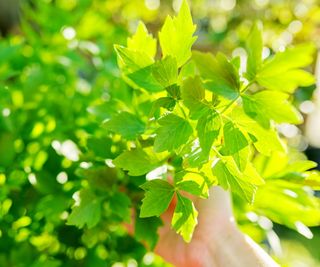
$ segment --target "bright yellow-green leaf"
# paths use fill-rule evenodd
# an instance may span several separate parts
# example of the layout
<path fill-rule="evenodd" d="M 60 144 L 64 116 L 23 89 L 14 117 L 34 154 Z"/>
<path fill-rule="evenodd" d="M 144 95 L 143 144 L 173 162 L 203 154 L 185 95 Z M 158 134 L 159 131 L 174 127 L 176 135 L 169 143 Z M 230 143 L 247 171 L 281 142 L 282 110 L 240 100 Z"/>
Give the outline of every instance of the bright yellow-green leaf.
<path fill-rule="evenodd" d="M 157 45 L 157 40 L 153 38 L 151 34 L 149 34 L 143 22 L 139 22 L 139 24 L 135 34 L 127 40 L 127 45 L 128 49 L 141 52 L 147 55 L 151 58 L 155 58 L 154 57 L 156 53 Z"/>
<path fill-rule="evenodd" d="M 253 184 L 248 181 L 242 179 L 242 177 L 237 176 L 238 173 L 236 165 L 229 163 L 232 161 L 226 161 L 221 159 L 217 159 L 214 163 L 212 169 L 212 173 L 217 179 L 219 183 L 225 190 L 230 188 L 232 192 L 239 196 L 250 203 L 254 202 L 253 201 L 254 197 L 257 187 Z"/>
<path fill-rule="evenodd" d="M 178 70 L 177 63 L 175 58 L 171 56 L 169 56 L 157 62 L 156 62 L 153 68 L 152 72 L 155 79 L 165 88 L 176 83 L 177 82 L 178 74 Z"/>
<path fill-rule="evenodd" d="M 307 86 L 312 85 L 315 81 L 312 75 L 306 71 L 299 69 L 311 64 L 313 61 L 313 55 L 315 51 L 315 48 L 313 44 L 302 44 L 288 49 L 283 52 L 278 53 L 269 59 L 265 61 L 262 67 L 259 71 L 256 78 L 259 84 L 269 89 L 287 92 L 292 93 L 299 86 Z"/>
<path fill-rule="evenodd" d="M 247 60 L 247 76 L 249 80 L 250 80 L 254 79 L 256 74 L 260 68 L 262 63 L 262 50 L 263 46 L 262 33 L 262 27 L 260 23 L 255 23 L 247 40 L 246 44 L 248 57 Z"/>
<path fill-rule="evenodd" d="M 275 122 L 282 123 L 288 123 L 299 124 L 302 122 L 303 118 L 290 102 L 288 101 L 289 95 L 285 93 L 274 91 L 269 91 L 265 90 L 249 96 L 243 96 L 243 103 L 245 112 L 252 118 L 257 121 L 265 127 L 268 127 L 268 123 L 270 119 L 274 120 Z"/>
<path fill-rule="evenodd" d="M 150 65 L 154 62 L 152 58 L 151 58 L 146 54 L 140 51 L 137 51 L 131 50 L 123 46 L 117 45 L 114 46 L 114 47 L 118 57 L 118 63 L 124 74 L 127 74 L 132 73 Z"/>
<path fill-rule="evenodd" d="M 177 233 L 181 235 L 186 242 L 190 242 L 192 238 L 194 230 L 198 222 L 197 219 L 198 213 L 194 206 L 194 205 L 191 200 L 185 197 L 184 197 L 178 193 L 177 196 L 177 203 L 173 216 L 172 221 L 171 223 L 173 228 Z"/>
<path fill-rule="evenodd" d="M 196 127 L 201 147 L 203 152 L 207 155 L 209 156 L 212 145 L 216 138 L 218 138 L 222 124 L 221 119 L 219 114 L 213 110 L 208 110 L 207 112 L 202 115 L 199 119 Z"/>
<path fill-rule="evenodd" d="M 169 55 L 176 58 L 179 68 L 191 57 L 191 48 L 197 37 L 193 36 L 196 29 L 196 27 L 193 23 L 190 11 L 187 2 L 184 0 L 180 9 L 178 16 L 173 18 L 169 16 L 167 17 L 163 26 L 159 34 L 159 38 L 163 56 L 165 57 Z"/>
<path fill-rule="evenodd" d="M 266 128 L 263 127 L 254 120 L 245 114 L 242 108 L 235 108 L 229 116 L 233 119 L 235 124 L 241 129 L 245 132 L 249 133 L 250 137 L 252 136 L 255 138 L 251 138 L 254 145 L 259 152 L 265 155 L 270 156 L 273 151 L 284 151 L 284 146 L 281 141 L 274 127 Z"/>

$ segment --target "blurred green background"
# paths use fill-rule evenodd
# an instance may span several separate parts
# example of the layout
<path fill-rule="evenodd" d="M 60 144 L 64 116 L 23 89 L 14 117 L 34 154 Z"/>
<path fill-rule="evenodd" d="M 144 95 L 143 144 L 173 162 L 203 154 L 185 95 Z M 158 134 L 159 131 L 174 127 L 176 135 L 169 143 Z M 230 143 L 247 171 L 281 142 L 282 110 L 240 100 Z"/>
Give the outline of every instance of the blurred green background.
<path fill-rule="evenodd" d="M 180 0 L 0 0 L 0 211 L 0 266 L 56 267 L 61 266 L 130 266 L 167 266 L 161 259 L 146 250 L 136 239 L 129 237 L 119 223 L 130 216 L 126 200 L 119 204 L 109 201 L 98 216 L 102 222 L 99 227 L 79 229 L 65 223 L 77 191 L 88 186 L 95 188 L 99 197 L 114 197 L 110 192 L 119 186 L 117 179 L 121 179 L 121 175 L 113 173 L 106 167 L 105 159 L 113 159 L 122 145 L 116 145 L 118 140 L 111 140 L 101 126 L 102 122 L 119 109 L 131 105 L 131 92 L 121 79 L 113 47 L 113 43 L 124 44 L 128 36 L 134 32 L 140 19 L 145 22 L 150 32 L 154 34 L 159 30 L 167 14 L 174 14 L 179 8 Z M 260 20 L 264 23 L 265 57 L 290 45 L 303 42 L 312 42 L 320 49 L 320 1 L 311 0 L 191 0 L 190 4 L 199 37 L 195 45 L 197 49 L 205 51 L 222 51 L 229 55 L 244 57 L 243 45 L 254 21 Z M 285 266 L 320 266 L 320 228 L 312 229 L 315 238 L 310 240 L 284 227 L 273 223 L 266 218 L 242 222 L 239 215 L 240 226 Z M 283 127 L 282 132 L 288 139 L 292 148 L 299 151 L 306 151 L 310 158 L 319 162 L 320 154 L 315 143 L 308 136 L 308 132 L 315 132 L 307 123 L 299 128 L 293 126 Z M 306 118 L 317 108 L 317 102 L 313 97 L 316 86 L 297 90 L 295 103 Z M 138 196 L 130 196 L 131 199 L 140 199 L 136 184 L 128 184 Z M 315 65 L 310 70 L 315 72 Z"/>

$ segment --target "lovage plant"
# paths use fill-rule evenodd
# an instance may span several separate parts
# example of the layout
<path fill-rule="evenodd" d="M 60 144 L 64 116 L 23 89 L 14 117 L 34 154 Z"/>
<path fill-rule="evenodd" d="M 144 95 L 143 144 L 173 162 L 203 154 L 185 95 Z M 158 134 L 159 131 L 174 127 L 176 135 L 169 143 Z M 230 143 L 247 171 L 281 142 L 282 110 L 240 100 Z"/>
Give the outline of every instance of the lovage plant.
<path fill-rule="evenodd" d="M 309 171 L 315 164 L 300 157 L 292 158 L 284 138 L 278 132 L 277 125 L 283 123 L 302 124 L 303 118 L 291 103 L 292 95 L 297 87 L 312 85 L 315 81 L 311 74 L 302 69 L 313 61 L 314 46 L 308 44 L 292 47 L 264 59 L 262 58 L 263 44 L 261 25 L 256 22 L 246 42 L 247 61 L 242 63 L 238 57 L 230 59 L 222 53 L 213 54 L 192 50 L 192 46 L 197 39 L 195 35 L 196 27 L 193 23 L 188 4 L 184 1 L 177 17 L 168 17 L 158 35 L 161 51 L 158 51 L 158 42 L 148 32 L 144 24 L 140 23 L 136 32 L 127 42 L 127 46 L 115 45 L 123 80 L 132 88 L 132 106 L 125 106 L 105 123 L 106 129 L 115 136 L 120 136 L 126 147 L 113 161 L 114 165 L 132 179 L 136 176 L 147 180 L 141 187 L 145 192 L 141 207 L 137 206 L 141 218 L 159 216 L 166 211 L 173 198 L 177 196 L 177 203 L 172 219 L 172 228 L 188 242 L 192 239 L 192 235 L 197 223 L 197 211 L 192 201 L 185 192 L 203 198 L 207 198 L 210 187 L 218 185 L 231 192 L 236 200 L 243 203 L 242 211 L 252 210 L 275 221 L 297 229 L 302 225 L 316 225 L 320 222 L 319 200 L 302 186 L 319 187 L 319 177 L 317 173 Z M 280 207 L 278 202 L 270 201 L 273 197 L 288 204 L 286 209 Z M 296 198 L 291 196 L 285 192 L 294 192 Z M 303 209 L 306 216 L 300 216 Z M 245 63 L 246 68 L 240 68 Z"/>

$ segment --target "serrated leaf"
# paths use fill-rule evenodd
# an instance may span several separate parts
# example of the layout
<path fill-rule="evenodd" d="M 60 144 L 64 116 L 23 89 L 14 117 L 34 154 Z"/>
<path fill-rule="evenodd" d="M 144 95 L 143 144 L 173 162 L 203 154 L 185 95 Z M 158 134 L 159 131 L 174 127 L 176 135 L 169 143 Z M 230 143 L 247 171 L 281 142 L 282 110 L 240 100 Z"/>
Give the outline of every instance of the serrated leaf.
<path fill-rule="evenodd" d="M 127 75 L 128 80 L 129 78 L 129 83 L 132 87 L 145 90 L 149 92 L 156 92 L 163 91 L 164 87 L 157 81 L 153 75 L 153 71 L 154 65 L 149 65 L 147 66 L 139 69 L 135 71 L 128 74 Z"/>
<path fill-rule="evenodd" d="M 167 17 L 163 26 L 159 34 L 159 38 L 163 56 L 165 57 L 169 55 L 176 58 L 178 67 L 181 67 L 191 56 L 191 48 L 197 37 L 193 37 L 196 27 L 193 23 L 190 11 L 187 2 L 184 0 L 180 9 L 178 16 L 173 18 L 169 16 Z"/>
<path fill-rule="evenodd" d="M 275 151 L 284 151 L 284 146 L 281 142 L 277 132 L 271 127 L 267 129 L 263 127 L 254 120 L 245 114 L 242 108 L 235 108 L 230 115 L 234 122 L 237 126 L 245 131 L 256 139 L 252 141 L 254 145 L 259 152 L 265 155 L 269 156 Z"/>
<path fill-rule="evenodd" d="M 178 148 L 183 144 L 187 143 L 188 140 L 193 131 L 189 123 L 184 119 L 174 114 L 170 114 L 158 120 L 158 122 L 161 126 L 157 131 L 154 146 L 154 150 L 157 152 L 162 152 L 167 150 L 172 151 Z"/>
<path fill-rule="evenodd" d="M 181 88 L 182 92 L 181 96 L 183 100 L 184 105 L 189 109 L 191 119 L 197 119 L 203 115 L 209 109 L 209 105 L 205 99 L 205 90 L 202 84 L 201 79 L 197 76 L 193 78 L 189 78 L 184 81 Z"/>
<path fill-rule="evenodd" d="M 315 51 L 314 45 L 310 44 L 302 44 L 288 49 L 283 52 L 277 53 L 276 55 L 265 61 L 261 69 L 258 73 L 256 78 L 260 85 L 272 90 L 282 91 L 292 93 L 299 86 L 308 86 L 312 85 L 315 81 L 314 77 L 309 73 L 303 70 L 299 69 L 308 65 L 313 62 L 313 55 Z"/>
<path fill-rule="evenodd" d="M 317 167 L 318 165 L 316 162 L 308 160 L 297 160 L 299 161 L 291 162 L 290 161 L 289 167 L 288 165 L 284 171 L 287 173 L 296 172 L 304 172 Z"/>
<path fill-rule="evenodd" d="M 264 62 L 263 67 L 259 73 L 259 76 L 271 76 L 276 74 L 280 74 L 287 71 L 291 69 L 295 69 L 307 66 L 313 62 L 313 55 L 315 51 L 315 45 L 310 43 L 303 44 L 297 45 L 291 48 L 287 48 L 285 51 L 277 53 L 272 57 L 268 59 Z"/>
<path fill-rule="evenodd" d="M 192 238 L 194 230 L 198 222 L 197 221 L 198 212 L 196 210 L 191 200 L 187 198 L 182 196 L 181 194 L 177 193 L 177 203 L 173 216 L 172 221 L 171 223 L 173 228 L 177 233 L 181 235 L 186 242 L 190 242 Z"/>
<path fill-rule="evenodd" d="M 228 99 L 234 99 L 239 96 L 239 88 L 240 84 L 239 79 L 239 75 L 234 67 L 227 59 L 222 53 L 218 53 L 216 57 L 209 53 L 204 53 L 195 51 L 193 54 L 193 58 L 199 71 L 201 75 L 206 81 L 204 85 L 206 89 L 211 91 Z"/>
<path fill-rule="evenodd" d="M 180 101 L 181 95 L 180 87 L 176 84 L 172 84 L 174 85 L 171 85 L 165 88 L 169 95 L 175 99 Z"/>
<path fill-rule="evenodd" d="M 161 107 L 166 109 L 170 111 L 172 111 L 174 108 L 176 104 L 176 100 L 171 97 L 162 97 L 154 101 L 151 112 L 150 113 L 151 116 Z"/>
<path fill-rule="evenodd" d="M 186 191 L 187 192 L 196 196 L 198 196 L 204 198 L 208 198 L 209 194 L 209 186 L 212 184 L 208 184 L 208 182 L 204 176 L 198 172 L 197 168 L 194 172 L 184 171 L 180 173 L 179 178 L 175 185 L 178 190 Z"/>
<path fill-rule="evenodd" d="M 133 140 L 143 133 L 145 129 L 145 124 L 136 116 L 130 113 L 126 112 L 121 112 L 112 117 L 111 119 L 106 122 L 105 122 L 104 126 L 109 130 L 113 132 L 121 135 L 125 138 L 129 140 Z"/>
<path fill-rule="evenodd" d="M 318 198 L 302 188 L 301 186 L 287 181 L 278 179 L 274 180 L 267 180 L 266 185 L 261 187 L 257 192 L 254 204 L 254 208 L 258 210 L 273 221 L 287 226 L 297 231 L 295 223 L 300 222 L 308 226 L 315 226 L 319 224 L 320 218 L 320 203 Z"/>
<path fill-rule="evenodd" d="M 184 161 L 184 166 L 187 167 L 195 168 L 200 167 L 208 161 L 208 154 L 207 152 L 205 153 L 200 146 L 200 144 L 197 139 L 195 141 L 189 144 L 189 143 L 183 148 L 187 148 L 184 154 L 183 153 Z"/>
<path fill-rule="evenodd" d="M 223 146 L 221 152 L 224 155 L 229 155 L 233 157 L 239 169 L 242 171 L 244 170 L 248 161 L 250 150 L 248 146 L 249 145 L 248 141 L 245 136 L 238 127 L 236 127 L 234 123 L 231 121 L 229 121 L 224 125 L 223 130 L 223 135 L 224 141 Z"/>
<path fill-rule="evenodd" d="M 224 140 L 223 149 L 227 156 L 228 155 L 232 155 L 238 152 L 244 148 L 248 146 L 248 142 L 246 138 L 239 128 L 236 127 L 233 122 L 229 121 L 224 124 L 223 130 L 224 136 Z"/>
<path fill-rule="evenodd" d="M 272 91 L 268 91 L 264 90 L 266 91 L 261 91 L 253 95 L 247 96 L 242 96 L 244 109 L 247 114 L 258 122 L 263 126 L 267 128 L 269 127 L 269 120 L 271 119 L 279 123 L 287 123 L 300 124 L 302 121 L 302 117 L 299 113 L 288 101 L 289 95 L 281 92 Z"/>
<path fill-rule="evenodd" d="M 192 77 L 194 77 L 196 74 L 196 67 L 195 62 L 191 60 L 184 65 L 182 67 L 179 73 L 178 79 L 180 83 L 187 78 Z"/>
<path fill-rule="evenodd" d="M 220 185 L 225 189 L 230 188 L 232 192 L 239 196 L 248 202 L 252 204 L 254 197 L 257 187 L 253 184 L 245 180 L 243 180 L 237 169 L 235 165 L 231 165 L 230 162 L 225 162 L 221 159 L 217 159 L 214 163 L 212 168 L 212 172 L 214 176 L 218 179 Z"/>
<path fill-rule="evenodd" d="M 154 60 L 144 53 L 143 52 L 135 51 L 129 49 L 123 46 L 119 45 L 115 45 L 114 48 L 117 54 L 118 58 L 118 63 L 120 67 L 125 74 L 132 73 L 140 69 L 148 66 L 152 64 L 153 64 Z"/>
<path fill-rule="evenodd" d="M 69 225 L 74 225 L 80 228 L 83 228 L 86 224 L 88 228 L 90 228 L 94 227 L 100 221 L 101 215 L 101 199 L 97 197 L 94 193 L 89 190 L 85 189 L 84 189 L 80 191 L 79 196 L 80 201 L 79 205 L 77 205 L 73 206 L 72 211 L 68 218 L 67 223 Z"/>
<path fill-rule="evenodd" d="M 222 124 L 221 119 L 218 113 L 213 110 L 209 110 L 199 118 L 198 122 L 196 127 L 201 147 L 203 152 L 207 155 L 209 155 L 212 145 L 215 139 L 219 136 L 220 130 Z"/>
<path fill-rule="evenodd" d="M 269 89 L 288 92 L 293 93 L 295 89 L 299 87 L 300 86 L 309 86 L 315 83 L 315 79 L 313 75 L 310 73 L 306 71 L 298 69 L 293 69 L 295 70 L 288 70 L 287 72 L 270 77 L 259 76 L 258 80 L 259 84 Z"/>
<path fill-rule="evenodd" d="M 159 155 L 155 154 L 151 148 L 139 149 L 141 148 L 137 148 L 129 151 L 126 151 L 121 154 L 115 159 L 113 161 L 116 167 L 120 168 L 127 171 L 129 175 L 134 176 L 138 176 L 143 175 L 149 172 L 157 167 L 161 165 L 161 162 L 163 155 Z"/>
<path fill-rule="evenodd" d="M 247 71 L 246 75 L 249 80 L 253 80 L 254 79 L 262 64 L 262 51 L 263 45 L 261 25 L 259 23 L 255 23 L 248 37 L 246 44 L 248 57 L 247 60 Z"/>
<path fill-rule="evenodd" d="M 143 200 L 142 199 L 142 204 L 140 212 L 140 217 L 143 218 L 155 216 L 159 216 L 168 209 L 168 207 L 172 200 L 174 193 L 174 189 L 172 185 L 165 181 L 160 179 L 156 179 L 145 183 L 140 187 L 145 191 L 145 196 Z"/>
<path fill-rule="evenodd" d="M 177 62 L 175 58 L 171 56 L 168 56 L 163 59 L 159 61 L 158 61 L 153 65 L 153 69 L 152 72 L 155 79 L 165 88 L 176 83 L 177 81 L 178 75 L 178 71 Z"/>
<path fill-rule="evenodd" d="M 147 55 L 151 58 L 154 58 L 156 51 L 157 47 L 157 43 L 156 39 L 153 38 L 151 34 L 149 34 L 143 22 L 139 22 L 136 32 L 132 37 L 127 39 L 127 45 L 128 49 L 145 53 Z"/>

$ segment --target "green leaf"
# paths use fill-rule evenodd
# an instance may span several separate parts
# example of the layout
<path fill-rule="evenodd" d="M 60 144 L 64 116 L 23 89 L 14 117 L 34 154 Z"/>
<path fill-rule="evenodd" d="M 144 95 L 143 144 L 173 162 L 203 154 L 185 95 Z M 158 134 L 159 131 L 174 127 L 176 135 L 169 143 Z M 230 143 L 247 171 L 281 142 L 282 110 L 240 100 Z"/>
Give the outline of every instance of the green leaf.
<path fill-rule="evenodd" d="M 231 155 L 234 159 L 237 165 L 242 172 L 245 168 L 248 161 L 250 150 L 248 146 L 249 144 L 245 136 L 241 131 L 240 129 L 236 127 L 234 123 L 232 121 L 228 121 L 224 126 L 223 128 L 224 138 L 224 143 L 222 148 L 223 149 L 219 151 L 224 155 Z"/>
<path fill-rule="evenodd" d="M 272 90 L 284 91 L 291 93 L 299 86 L 308 86 L 312 85 L 315 81 L 313 76 L 309 73 L 303 70 L 299 69 L 308 65 L 313 62 L 313 55 L 315 51 L 315 48 L 313 44 L 301 44 L 277 54 L 269 59 L 265 61 L 261 69 L 257 75 L 257 80 L 260 85 Z"/>
<path fill-rule="evenodd" d="M 276 151 L 280 151 L 284 152 L 284 146 L 281 142 L 277 132 L 272 128 L 266 129 L 259 124 L 254 120 L 245 114 L 242 108 L 236 108 L 230 115 L 234 122 L 241 130 L 247 132 L 256 139 L 252 141 L 254 145 L 259 152 L 265 155 L 270 156 L 272 152 Z"/>
<path fill-rule="evenodd" d="M 259 23 L 255 23 L 247 40 L 246 44 L 248 57 L 247 60 L 247 77 L 250 81 L 254 79 L 262 64 L 262 55 L 263 43 L 261 26 Z"/>
<path fill-rule="evenodd" d="M 181 98 L 181 94 L 180 87 L 176 84 L 172 85 L 171 85 L 165 88 L 169 95 L 175 99 L 178 100 L 182 99 Z"/>
<path fill-rule="evenodd" d="M 179 68 L 191 57 L 191 48 L 197 37 L 194 37 L 193 35 L 196 29 L 196 27 L 193 23 L 190 11 L 187 2 L 184 0 L 179 13 L 178 16 L 173 18 L 169 16 L 167 17 L 163 26 L 159 34 L 159 39 L 162 50 L 163 57 L 170 56 L 175 57 Z"/>
<path fill-rule="evenodd" d="M 182 82 L 182 81 L 190 77 L 194 77 L 196 74 L 196 66 L 194 61 L 192 60 L 190 61 L 189 61 L 184 65 L 182 67 L 179 73 L 179 75 L 178 79 L 181 84 Z"/>
<path fill-rule="evenodd" d="M 127 45 L 128 49 L 145 53 L 147 55 L 151 58 L 154 58 L 156 51 L 157 47 L 157 43 L 156 39 L 153 38 L 151 34 L 148 34 L 146 27 L 143 22 L 139 22 L 136 32 L 132 37 L 127 39 Z"/>
<path fill-rule="evenodd" d="M 121 154 L 115 159 L 113 161 L 116 167 L 120 168 L 127 171 L 129 175 L 134 176 L 138 176 L 143 175 L 151 171 L 161 165 L 161 160 L 163 160 L 163 155 L 158 155 L 154 153 L 152 148 L 148 148 L 142 149 L 139 148 L 128 151 L 126 151 Z"/>
<path fill-rule="evenodd" d="M 149 92 L 156 92 L 163 91 L 164 87 L 157 81 L 153 75 L 153 73 L 154 65 L 150 65 L 143 68 L 141 68 L 131 73 L 127 74 L 127 78 L 129 79 L 129 83 L 132 87 L 145 90 Z"/>
<path fill-rule="evenodd" d="M 142 199 L 142 204 L 140 212 L 140 218 L 143 218 L 155 216 L 159 216 L 167 210 L 172 200 L 175 191 L 172 185 L 165 181 L 160 179 L 156 179 L 145 183 L 140 187 L 145 191 L 145 196 L 143 200 Z"/>
<path fill-rule="evenodd" d="M 158 120 L 158 122 L 161 126 L 156 133 L 156 137 L 154 145 L 154 149 L 156 152 L 160 152 L 168 150 L 168 151 L 172 151 L 178 148 L 183 144 L 187 143 L 187 142 L 193 131 L 189 123 L 184 119 L 174 114 L 170 114 L 165 116 Z"/>
<path fill-rule="evenodd" d="M 218 180 L 220 185 L 225 189 L 231 188 L 232 192 L 234 193 L 250 203 L 254 202 L 253 201 L 254 197 L 257 187 L 253 184 L 248 181 L 244 180 L 239 173 L 236 166 L 232 164 L 230 160 L 226 161 L 219 159 L 217 159 L 214 163 L 212 168 L 212 172 L 214 176 L 216 176 Z"/>
<path fill-rule="evenodd" d="M 183 100 L 184 105 L 189 109 L 191 119 L 197 119 L 207 112 L 209 108 L 209 105 L 205 99 L 205 90 L 199 77 L 197 76 L 193 78 L 189 78 L 184 81 L 181 88 L 182 92 L 181 96 Z"/>
<path fill-rule="evenodd" d="M 152 109 L 150 113 L 151 117 L 158 109 L 162 107 L 163 108 L 168 109 L 166 110 L 172 111 L 174 108 L 176 104 L 176 100 L 171 97 L 162 97 L 158 99 L 153 103 Z"/>
<path fill-rule="evenodd" d="M 196 196 L 198 196 L 204 198 L 208 198 L 209 194 L 209 186 L 212 184 L 208 184 L 207 178 L 202 175 L 202 174 L 194 172 L 183 171 L 178 173 L 177 172 L 175 179 L 179 179 L 177 180 L 175 185 L 178 190 L 186 191 L 187 192 Z"/>
<path fill-rule="evenodd" d="M 197 139 L 192 142 L 191 142 L 184 146 L 184 149 L 186 149 L 186 151 L 181 151 L 184 152 L 183 157 L 184 157 L 185 165 L 194 168 L 198 168 L 200 167 L 207 162 L 208 162 L 208 150 L 207 148 L 205 153 L 200 146 L 200 144 Z"/>
<path fill-rule="evenodd" d="M 199 118 L 197 125 L 197 131 L 201 147 L 203 152 L 207 155 L 209 155 L 212 145 L 215 139 L 219 136 L 221 125 L 222 124 L 221 119 L 218 113 L 213 110 L 209 110 Z"/>
<path fill-rule="evenodd" d="M 174 85 L 177 82 L 178 72 L 177 64 L 175 58 L 168 56 L 162 60 L 155 63 L 151 65 L 148 65 L 144 67 L 131 72 L 126 75 L 129 80 L 129 84 L 134 87 L 148 91 L 152 92 L 156 92 L 164 90 L 164 89 Z"/>
<path fill-rule="evenodd" d="M 167 87 L 176 83 L 177 82 L 178 74 L 178 69 L 176 59 L 171 56 L 167 56 L 167 57 L 159 61 L 158 61 L 154 64 L 152 72 L 154 77 L 163 87 Z"/>
<path fill-rule="evenodd" d="M 146 241 L 149 246 L 151 250 L 153 250 L 157 244 L 159 238 L 158 237 L 157 230 L 162 224 L 161 218 L 155 217 L 141 218 L 137 216 L 135 222 L 135 238 L 139 241 Z"/>
<path fill-rule="evenodd" d="M 215 58 L 211 53 L 204 53 L 195 51 L 193 54 L 193 58 L 199 71 L 201 75 L 205 80 L 205 87 L 209 90 L 228 99 L 234 99 L 239 96 L 239 86 L 240 88 L 239 76 L 235 68 L 227 59 L 223 54 L 220 53 L 219 52 Z"/>
<path fill-rule="evenodd" d="M 263 186 L 258 189 L 257 192 L 254 204 L 254 208 L 275 222 L 285 225 L 296 230 L 296 223 L 299 222 L 309 226 L 314 226 L 319 225 L 320 217 L 320 203 L 318 198 L 299 185 L 286 181 L 278 179 L 271 179 Z"/>
<path fill-rule="evenodd" d="M 177 203 L 173 216 L 172 221 L 171 223 L 173 228 L 177 233 L 181 235 L 186 242 L 190 242 L 192 238 L 194 230 L 198 222 L 197 221 L 198 212 L 196 210 L 191 200 L 187 198 L 182 196 L 181 194 L 177 193 Z"/>
<path fill-rule="evenodd" d="M 88 228 L 90 228 L 94 227 L 100 221 L 101 215 L 101 199 L 94 195 L 94 193 L 87 189 L 84 189 L 79 192 L 80 203 L 73 206 L 72 211 L 68 218 L 67 223 L 69 225 L 74 225 L 80 228 L 83 228 L 86 224 Z"/>
<path fill-rule="evenodd" d="M 232 121 L 229 121 L 224 124 L 223 130 L 224 136 L 224 142 L 223 149 L 226 154 L 227 155 L 231 155 L 236 153 L 248 146 L 248 142 L 246 138 L 242 132 L 236 127 Z"/>
<path fill-rule="evenodd" d="M 130 222 L 131 218 L 130 206 L 131 202 L 130 198 L 125 194 L 120 192 L 116 192 L 109 200 L 110 208 L 111 209 L 113 214 L 114 214 L 119 218 L 121 222 Z"/>
<path fill-rule="evenodd" d="M 289 70 L 286 72 L 268 77 L 260 75 L 257 79 L 260 85 L 272 90 L 284 91 L 285 92 L 293 93 L 296 88 L 300 86 L 304 86 L 304 87 L 312 85 L 315 83 L 315 79 L 313 75 L 310 73 L 303 70 L 297 69 L 292 69 L 294 70 Z"/>
<path fill-rule="evenodd" d="M 115 45 L 114 48 L 117 54 L 118 58 L 118 63 L 120 67 L 124 73 L 125 74 L 133 73 L 134 72 L 150 65 L 153 64 L 154 60 L 144 53 L 143 52 L 135 51 L 129 49 L 123 46 L 117 45 Z"/>
<path fill-rule="evenodd" d="M 242 96 L 243 102 L 243 106 L 245 111 L 250 117 L 254 119 L 267 129 L 269 126 L 269 120 L 271 119 L 278 123 L 287 123 L 300 124 L 302 121 L 302 117 L 299 113 L 288 101 L 289 95 L 281 92 L 272 91 L 268 91 L 264 90 L 266 91 L 261 91 L 253 95 L 249 96 Z"/>
<path fill-rule="evenodd" d="M 121 135 L 125 138 L 129 140 L 133 140 L 137 138 L 138 136 L 144 132 L 145 128 L 145 124 L 136 116 L 130 113 L 126 112 L 121 112 L 112 117 L 111 119 L 104 124 L 107 129 L 113 132 Z"/>
<path fill-rule="evenodd" d="M 297 160 L 299 161 L 292 162 L 288 165 L 284 171 L 285 173 L 298 172 L 304 172 L 311 169 L 315 168 L 319 165 L 316 162 L 308 160 Z"/>

